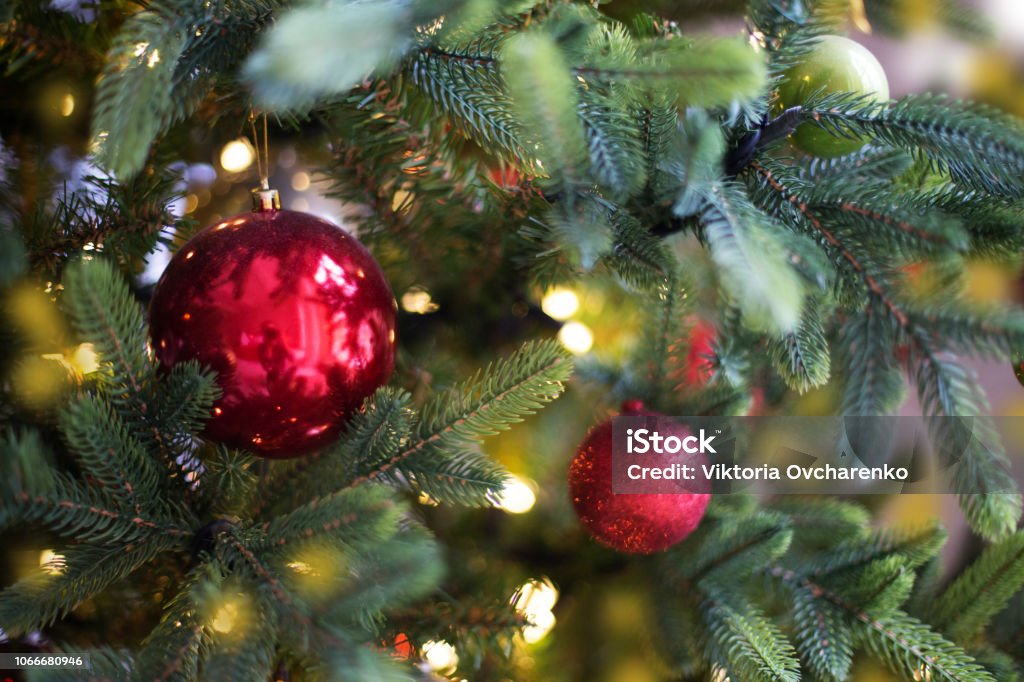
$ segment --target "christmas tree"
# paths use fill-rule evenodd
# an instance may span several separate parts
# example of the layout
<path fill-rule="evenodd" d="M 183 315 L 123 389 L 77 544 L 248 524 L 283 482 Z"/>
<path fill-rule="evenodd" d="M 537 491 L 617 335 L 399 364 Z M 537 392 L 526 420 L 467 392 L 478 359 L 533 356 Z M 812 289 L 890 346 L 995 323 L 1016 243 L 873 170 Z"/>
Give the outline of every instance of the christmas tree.
<path fill-rule="evenodd" d="M 979 262 L 1014 271 L 1024 238 L 1024 131 L 1010 98 L 991 97 L 1002 109 L 937 94 L 891 95 L 884 67 L 856 39 L 870 31 L 900 37 L 925 20 L 971 42 L 990 37 L 985 15 L 953 0 L 792 0 L 607 2 L 468 0 L 53 2 L 1 3 L 0 282 L 4 319 L 0 357 L 0 653 L 43 654 L 67 664 L 18 668 L 9 679 L 160 680 L 906 680 L 1009 681 L 1024 675 L 1024 538 L 1020 496 L 972 358 L 1009 360 L 1024 347 L 1024 312 L 969 295 Z M 610 486 L 611 415 L 893 415 L 910 388 L 935 443 L 962 442 L 955 417 L 970 417 L 975 438 L 949 464 L 949 491 L 972 535 L 950 555 L 942 525 L 880 518 L 884 496 L 704 494 L 615 495 Z M 352 237 L 310 214 L 332 212 Z"/>

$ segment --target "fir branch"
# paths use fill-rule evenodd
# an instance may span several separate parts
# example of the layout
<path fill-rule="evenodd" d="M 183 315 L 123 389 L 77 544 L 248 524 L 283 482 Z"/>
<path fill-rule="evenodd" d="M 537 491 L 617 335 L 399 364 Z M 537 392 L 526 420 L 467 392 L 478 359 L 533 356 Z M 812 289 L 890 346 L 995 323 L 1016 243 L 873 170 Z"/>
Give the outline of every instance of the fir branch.
<path fill-rule="evenodd" d="M 892 104 L 849 95 L 826 96 L 805 106 L 805 117 L 834 134 L 843 137 L 869 136 L 883 143 L 921 154 L 938 170 L 949 173 L 953 181 L 964 186 L 995 194 L 1019 198 L 1024 195 L 1024 129 L 1013 119 L 981 105 L 951 100 L 943 95 L 907 95 Z"/>
<path fill-rule="evenodd" d="M 572 361 L 555 342 L 529 342 L 510 357 L 494 364 L 475 377 L 432 399 L 424 406 L 415 437 L 400 450 L 384 459 L 364 462 L 359 475 L 347 485 L 353 486 L 389 473 L 394 468 L 400 472 L 405 463 L 417 457 L 471 450 L 477 441 L 506 428 L 555 398 L 561 391 L 572 370 Z"/>
<path fill-rule="evenodd" d="M 20 581 L 0 592 L 0 626 L 10 635 L 16 635 L 43 628 L 69 613 L 76 606 L 113 583 L 125 577 L 162 552 L 176 547 L 180 541 L 175 537 L 158 534 L 152 534 L 143 540 L 106 547 L 87 545 L 74 546 L 64 550 L 65 563 L 60 572 L 54 575 L 41 571 Z"/>
<path fill-rule="evenodd" d="M 794 543 L 801 546 L 824 547 L 832 546 L 848 538 L 863 537 L 867 532 L 871 518 L 869 512 L 861 505 L 848 501 L 833 499 L 821 496 L 801 496 L 785 495 L 768 502 L 768 508 L 784 515 L 794 531 Z"/>
<path fill-rule="evenodd" d="M 104 261 L 82 261 L 69 267 L 65 275 L 65 290 L 63 299 L 80 335 L 94 344 L 101 359 L 109 367 L 111 374 L 110 380 L 116 399 L 147 398 L 154 376 L 153 366 L 146 352 L 147 337 L 141 309 L 132 296 L 124 279 L 114 267 Z M 144 414 L 148 408 L 144 402 L 134 406 Z"/>
<path fill-rule="evenodd" d="M 717 584 L 740 583 L 760 567 L 781 557 L 789 549 L 793 534 L 783 516 L 770 513 L 761 513 L 748 518 L 731 519 L 714 524 L 704 524 L 696 532 L 684 551 L 671 551 L 666 555 L 667 569 L 671 575 L 697 583 L 707 580 Z"/>
<path fill-rule="evenodd" d="M 853 634 L 842 610 L 830 601 L 822 599 L 809 589 L 801 587 L 794 590 L 795 643 L 803 662 L 816 677 L 828 682 L 841 682 L 848 677 L 853 658 Z"/>
<path fill-rule="evenodd" d="M 826 339 L 819 309 L 820 304 L 808 299 L 798 325 L 795 330 L 771 341 L 769 349 L 776 370 L 789 387 L 801 393 L 827 383 L 830 377 L 831 365 L 828 343 Z"/>
<path fill-rule="evenodd" d="M 797 325 L 804 298 L 804 287 L 790 263 L 789 255 L 776 234 L 782 229 L 773 219 L 753 206 L 738 188 L 729 184 L 716 185 L 707 195 L 701 215 L 704 238 L 719 269 L 723 287 L 742 309 L 746 323 L 757 329 L 770 329 L 787 332 Z"/>
<path fill-rule="evenodd" d="M 949 635 L 956 642 L 967 642 L 972 640 L 1024 585 L 1024 533 L 1018 532 L 1000 542 L 987 547 L 978 559 L 964 570 L 945 590 L 931 606 L 928 621 Z"/>
<path fill-rule="evenodd" d="M 60 423 L 62 432 L 77 458 L 85 475 L 90 477 L 103 488 L 106 494 L 120 506 L 130 507 L 137 516 L 145 510 L 151 511 L 160 498 L 157 494 L 161 473 L 139 443 L 129 435 L 127 428 L 106 402 L 97 396 L 82 395 L 61 412 Z"/>
<path fill-rule="evenodd" d="M 840 328 L 838 342 L 839 356 L 847 374 L 843 395 L 842 408 L 844 414 L 862 416 L 887 415 L 902 402 L 906 393 L 905 382 L 892 349 L 892 340 L 895 335 L 883 311 L 869 305 Z"/>
<path fill-rule="evenodd" d="M 528 32 L 514 36 L 504 44 L 502 54 L 502 77 L 508 91 L 514 111 L 522 126 L 522 132 L 537 150 L 545 173 L 562 188 L 584 185 L 584 171 L 589 157 L 587 141 L 578 115 L 579 99 L 575 84 L 563 55 L 553 38 L 541 32 Z"/>
<path fill-rule="evenodd" d="M 448 115 L 462 132 L 482 146 L 495 150 L 505 161 L 528 170 L 536 169 L 536 157 L 520 139 L 509 98 L 503 88 L 499 88 L 492 77 L 475 68 L 478 60 L 466 61 L 454 59 L 452 55 L 435 48 L 422 48 L 410 63 L 412 81 Z"/>
<path fill-rule="evenodd" d="M 319 538 L 349 546 L 357 546 L 383 540 L 397 532 L 397 523 L 403 509 L 392 501 L 386 487 L 365 485 L 360 487 L 343 489 L 335 493 L 314 499 L 286 514 L 281 515 L 257 527 L 258 532 L 243 533 L 243 540 L 249 550 L 258 551 L 314 538 Z"/>
<path fill-rule="evenodd" d="M 859 635 L 871 650 L 894 671 L 907 677 L 926 676 L 933 680 L 946 680 L 950 682 L 997 682 L 990 674 L 965 652 L 910 616 L 898 611 L 880 619 L 858 618 Z"/>
<path fill-rule="evenodd" d="M 737 597 L 713 590 L 707 594 L 703 610 L 708 631 L 709 645 L 713 658 L 721 661 L 732 677 L 746 681 L 797 682 L 800 678 L 800 667 L 794 651 L 785 636 L 767 617 L 751 604 L 736 605 Z"/>
<path fill-rule="evenodd" d="M 910 616 L 899 611 L 877 618 L 849 602 L 816 581 L 803 577 L 797 572 L 778 566 L 767 568 L 768 574 L 795 588 L 801 588 L 816 599 L 824 599 L 841 609 L 855 629 L 856 641 L 863 641 L 871 651 L 895 671 L 910 678 L 921 674 L 949 682 L 996 682 L 989 674 L 961 649 Z"/>
<path fill-rule="evenodd" d="M 946 536 L 942 528 L 936 524 L 917 529 L 897 531 L 891 530 L 874 531 L 865 538 L 850 538 L 839 544 L 836 548 L 812 562 L 803 570 L 808 576 L 819 578 L 855 569 L 862 568 L 876 561 L 895 555 L 902 557 L 905 561 L 908 568 L 915 568 L 923 564 L 936 554 L 944 543 Z"/>

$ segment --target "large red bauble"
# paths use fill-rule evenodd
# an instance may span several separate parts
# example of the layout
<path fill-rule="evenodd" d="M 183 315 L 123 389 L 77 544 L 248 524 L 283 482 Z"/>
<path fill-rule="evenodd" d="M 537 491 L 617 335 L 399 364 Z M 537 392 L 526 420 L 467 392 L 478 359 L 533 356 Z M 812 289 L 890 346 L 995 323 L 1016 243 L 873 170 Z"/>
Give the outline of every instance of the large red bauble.
<path fill-rule="evenodd" d="M 687 537 L 700 523 L 710 498 L 708 493 L 686 493 L 614 494 L 612 458 L 613 428 L 611 420 L 607 420 L 590 429 L 569 468 L 570 495 L 578 517 L 595 539 L 621 552 L 647 554 L 663 550 Z M 623 415 L 665 417 L 656 413 L 644 410 L 639 401 L 628 401 L 623 407 Z M 677 424 L 669 430 L 662 429 L 662 436 L 676 435 L 681 438 L 691 434 L 684 425 Z M 668 421 L 661 419 L 658 424 L 663 428 Z M 700 464 L 697 457 L 689 464 Z"/>
<path fill-rule="evenodd" d="M 395 345 L 395 301 L 378 263 L 356 239 L 336 225 L 309 214 L 267 208 L 229 218 L 198 233 L 177 252 L 156 287 L 150 309 L 151 346 L 164 368 L 193 358 L 215 369 L 223 393 L 204 432 L 210 439 L 277 459 L 303 454 L 329 443 L 336 435 L 348 414 L 393 374 Z"/>

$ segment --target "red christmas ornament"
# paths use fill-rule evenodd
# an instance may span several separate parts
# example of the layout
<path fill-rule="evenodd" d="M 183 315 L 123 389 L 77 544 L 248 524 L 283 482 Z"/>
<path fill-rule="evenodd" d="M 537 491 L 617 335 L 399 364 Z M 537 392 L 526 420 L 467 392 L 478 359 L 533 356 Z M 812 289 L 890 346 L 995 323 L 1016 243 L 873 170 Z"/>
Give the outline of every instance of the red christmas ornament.
<path fill-rule="evenodd" d="M 275 191 L 254 191 L 258 206 L 254 211 L 221 221 L 197 234 L 177 252 L 156 287 L 150 309 L 150 330 L 153 349 L 164 368 L 193 358 L 217 370 L 222 395 L 204 432 L 210 439 L 273 459 L 305 454 L 333 440 L 347 415 L 392 375 L 395 349 L 395 302 L 382 270 L 367 250 L 356 239 L 338 226 L 306 213 L 280 210 Z"/>
<path fill-rule="evenodd" d="M 714 374 L 714 344 L 716 333 L 713 325 L 703 320 L 697 320 L 691 330 L 689 337 L 689 348 L 687 354 L 687 363 L 685 376 L 686 384 L 692 387 L 701 387 L 706 385 L 711 379 Z"/>
<path fill-rule="evenodd" d="M 663 550 L 687 537 L 700 523 L 710 498 L 708 493 L 613 494 L 612 444 L 613 440 L 612 420 L 607 420 L 592 428 L 580 446 L 569 468 L 569 486 L 572 502 L 581 521 L 595 539 L 622 552 L 646 554 Z M 623 406 L 623 415 L 665 417 L 644 409 L 640 401 L 628 401 Z M 670 425 L 665 419 L 658 424 L 663 436 L 675 435 L 680 438 L 690 435 L 690 431 L 681 424 Z M 693 455 L 688 463 L 699 465 L 708 461 L 701 455 Z M 657 458 L 651 457 L 652 465 L 659 466 Z"/>

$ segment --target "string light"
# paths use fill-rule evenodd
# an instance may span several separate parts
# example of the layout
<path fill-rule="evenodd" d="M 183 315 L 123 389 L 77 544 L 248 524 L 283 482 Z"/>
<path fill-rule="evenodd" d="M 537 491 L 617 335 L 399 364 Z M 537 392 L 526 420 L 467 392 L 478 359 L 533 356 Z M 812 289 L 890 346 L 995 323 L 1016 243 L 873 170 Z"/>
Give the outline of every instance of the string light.
<path fill-rule="evenodd" d="M 232 632 L 238 618 L 239 609 L 237 604 L 233 602 L 228 602 L 221 606 L 216 612 L 211 622 L 212 629 L 219 633 L 226 634 Z"/>
<path fill-rule="evenodd" d="M 593 335 L 590 329 L 583 322 L 573 321 L 565 324 L 559 331 L 558 338 L 564 347 L 572 353 L 576 355 L 581 355 L 587 353 L 593 345 Z"/>
<path fill-rule="evenodd" d="M 454 671 L 458 664 L 459 658 L 454 646 L 443 640 L 436 641 L 432 640 L 423 644 L 421 648 L 421 654 L 430 670 L 440 673 L 449 673 Z"/>
<path fill-rule="evenodd" d="M 512 603 L 517 612 L 526 617 L 528 624 L 522 628 L 522 634 L 525 641 L 530 644 L 540 641 L 555 627 L 556 619 L 553 613 L 553 609 L 558 599 L 558 591 L 547 578 L 540 580 L 531 580 L 521 586 L 513 596 Z"/>
<path fill-rule="evenodd" d="M 548 291 L 543 297 L 541 304 L 543 312 L 552 318 L 559 321 L 563 321 L 567 320 L 575 314 L 579 307 L 579 300 L 577 294 L 569 289 L 559 288 L 555 288 Z"/>
<path fill-rule="evenodd" d="M 39 566 L 44 572 L 50 575 L 60 575 L 64 573 L 66 568 L 65 556 L 56 552 L 52 549 L 45 549 L 41 551 L 39 558 Z"/>
<path fill-rule="evenodd" d="M 536 495 L 531 486 L 525 480 L 513 475 L 505 484 L 498 496 L 497 507 L 511 514 L 522 514 L 531 510 L 536 503 Z"/>
<path fill-rule="evenodd" d="M 220 155 L 220 164 L 226 171 L 234 173 L 240 172 L 245 170 L 251 166 L 255 158 L 255 150 L 250 142 L 245 138 L 238 138 L 227 143 L 222 149 Z"/>
<path fill-rule="evenodd" d="M 437 311 L 439 307 L 432 299 L 430 293 L 421 287 L 415 286 L 407 290 L 401 297 L 401 307 L 407 312 L 418 314 L 427 314 Z"/>
<path fill-rule="evenodd" d="M 66 118 L 71 116 L 75 109 L 75 100 L 73 94 L 69 92 L 62 96 L 60 104 L 60 112 L 62 116 Z"/>
<path fill-rule="evenodd" d="M 311 185 L 311 179 L 308 173 L 301 171 L 296 173 L 292 176 L 291 183 L 292 188 L 296 191 L 302 192 L 307 190 Z"/>

